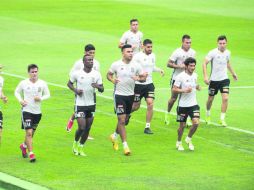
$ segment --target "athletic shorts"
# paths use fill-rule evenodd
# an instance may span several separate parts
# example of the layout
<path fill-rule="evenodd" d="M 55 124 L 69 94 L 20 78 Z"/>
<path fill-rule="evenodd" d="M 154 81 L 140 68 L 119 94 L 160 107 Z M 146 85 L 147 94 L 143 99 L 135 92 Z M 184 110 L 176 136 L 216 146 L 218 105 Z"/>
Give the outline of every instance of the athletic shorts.
<path fill-rule="evenodd" d="M 43 114 L 35 114 L 28 112 L 24 112 L 26 111 L 22 112 L 22 124 L 21 128 L 26 130 L 27 129 L 31 129 L 36 130 L 37 127 L 41 119 L 42 115 Z"/>
<path fill-rule="evenodd" d="M 154 83 L 149 83 L 151 84 L 144 84 L 146 85 L 139 84 L 135 84 L 134 93 L 135 93 L 134 102 L 139 102 L 144 96 L 145 100 L 146 98 L 150 98 L 154 99 L 155 97 L 154 92 L 155 88 L 153 84 Z"/>
<path fill-rule="evenodd" d="M 75 118 L 89 118 L 94 117 L 94 115 L 96 107 L 95 105 L 90 105 L 92 106 L 75 106 Z"/>
<path fill-rule="evenodd" d="M 224 79 L 226 80 L 218 81 L 210 81 L 208 93 L 209 93 L 209 96 L 215 96 L 218 92 L 219 89 L 220 91 L 220 93 L 229 93 L 229 89 L 230 81 L 229 79 Z"/>
<path fill-rule="evenodd" d="M 114 101 L 115 105 L 115 113 L 118 115 L 126 114 L 130 114 L 132 109 L 132 107 L 134 100 L 134 95 L 129 96 L 115 95 Z"/>
<path fill-rule="evenodd" d="M 2 129 L 3 125 L 3 116 L 1 110 L 0 112 L 0 129 Z"/>
<path fill-rule="evenodd" d="M 196 118 L 200 118 L 200 107 L 197 105 L 189 107 L 179 107 L 178 105 L 177 110 L 177 122 L 186 122 L 188 115 L 191 119 Z"/>

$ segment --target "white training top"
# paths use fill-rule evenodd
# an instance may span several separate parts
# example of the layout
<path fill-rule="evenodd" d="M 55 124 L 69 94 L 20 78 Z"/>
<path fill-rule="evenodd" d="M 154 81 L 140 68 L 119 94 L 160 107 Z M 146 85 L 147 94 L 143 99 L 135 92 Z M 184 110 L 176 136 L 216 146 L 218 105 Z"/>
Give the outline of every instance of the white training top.
<path fill-rule="evenodd" d="M 197 75 L 198 74 L 194 73 L 191 75 L 187 74 L 186 72 L 182 72 L 177 76 L 175 81 L 174 86 L 176 86 L 182 89 L 185 89 L 189 87 L 192 87 L 192 91 L 189 93 L 181 93 L 179 97 L 178 107 L 190 107 L 196 105 L 197 105 L 196 93 L 197 79 Z"/>
<path fill-rule="evenodd" d="M 41 101 L 45 100 L 49 98 L 50 97 L 50 93 L 47 85 L 45 81 L 39 79 L 34 83 L 29 80 L 31 79 L 25 79 L 20 82 L 16 88 L 15 93 L 16 98 L 20 101 L 24 100 L 28 103 L 27 104 L 26 106 L 22 108 L 22 110 L 33 114 L 40 114 L 41 112 Z M 34 99 L 35 96 L 39 96 L 41 99 L 42 100 L 39 102 L 35 102 Z"/>
<path fill-rule="evenodd" d="M 155 55 L 156 54 L 152 53 L 148 55 L 143 52 L 139 52 L 133 57 L 132 61 L 135 62 L 141 66 L 143 72 L 147 72 L 148 74 L 147 79 L 146 77 L 146 82 L 142 83 L 138 81 L 134 82 L 137 84 L 141 84 L 144 85 L 148 84 L 153 83 L 152 76 L 152 72 L 156 70 L 157 68 L 155 66 Z"/>
<path fill-rule="evenodd" d="M 84 66 L 83 59 L 80 59 L 76 61 L 73 66 L 69 74 L 70 77 L 72 73 L 79 70 L 83 70 L 84 68 Z M 96 71 L 100 71 L 100 64 L 97 60 L 93 59 L 93 69 L 98 70 Z"/>
<path fill-rule="evenodd" d="M 4 80 L 2 76 L 0 76 L 0 96 L 1 96 L 4 83 Z"/>
<path fill-rule="evenodd" d="M 120 95 L 127 96 L 134 95 L 134 93 L 135 81 L 131 78 L 133 77 L 142 74 L 142 69 L 140 65 L 136 63 L 131 61 L 131 62 L 127 64 L 125 63 L 121 60 L 114 62 L 111 66 L 109 70 L 109 72 L 114 73 L 119 81 L 115 86 L 115 94 Z"/>
<path fill-rule="evenodd" d="M 191 48 L 187 51 L 186 51 L 181 47 L 179 48 L 177 48 L 172 54 L 169 59 L 173 61 L 175 64 L 179 65 L 184 64 L 184 61 L 188 58 L 190 57 L 195 58 L 196 52 Z M 184 69 L 176 68 L 173 71 L 172 76 L 172 80 L 175 80 L 175 77 L 180 73 L 183 71 L 184 71 Z"/>
<path fill-rule="evenodd" d="M 93 88 L 91 84 L 93 83 L 102 84 L 102 79 L 101 74 L 97 71 L 93 69 L 88 73 L 83 70 L 79 70 L 75 72 L 74 71 L 70 77 L 70 81 L 73 83 L 76 83 L 77 89 L 82 90 L 83 90 L 83 94 L 81 96 L 77 95 L 76 94 L 75 105 L 78 106 L 89 106 L 94 105 L 96 104 L 95 99 L 95 88 Z"/>
<path fill-rule="evenodd" d="M 211 61 L 211 73 L 210 80 L 213 81 L 220 81 L 226 79 L 228 79 L 227 70 L 227 63 L 229 62 L 230 56 L 230 52 L 229 50 L 225 50 L 224 52 L 219 51 L 219 50 L 220 49 L 216 48 L 212 50 L 211 50 L 206 57 L 207 60 L 210 61 Z"/>
<path fill-rule="evenodd" d="M 129 30 L 125 32 L 122 36 L 120 40 L 121 43 L 126 44 L 134 45 L 136 48 L 133 49 L 133 53 L 135 54 L 139 52 L 141 50 L 141 46 L 143 35 L 143 33 L 139 31 L 138 31 L 135 33 L 134 33 L 130 30 Z"/>

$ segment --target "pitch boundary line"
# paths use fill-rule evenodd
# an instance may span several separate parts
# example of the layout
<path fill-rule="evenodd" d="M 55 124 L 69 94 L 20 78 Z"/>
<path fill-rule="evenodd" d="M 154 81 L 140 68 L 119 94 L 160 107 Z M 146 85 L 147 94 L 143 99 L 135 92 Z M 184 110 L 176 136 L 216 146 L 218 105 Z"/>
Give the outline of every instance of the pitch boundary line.
<path fill-rule="evenodd" d="M 251 131 L 247 130 L 234 127 L 230 126 L 226 126 L 228 127 L 224 127 L 227 129 L 236 131 L 252 135 L 254 135 L 254 131 Z M 23 79 L 27 78 L 20 75 L 12 74 L 13 73 L 2 72 L 2 74 L 9 76 L 18 78 Z M 52 86 L 68 89 L 68 87 L 63 85 L 53 83 L 49 82 L 47 82 L 47 84 Z M 98 94 L 96 95 L 105 99 L 113 100 L 113 97 L 107 96 L 100 94 Z M 155 111 L 162 113 L 166 113 L 166 111 L 158 108 L 154 108 L 154 112 Z M 211 122 L 211 125 L 217 126 L 221 126 L 220 124 L 213 122 Z M 146 106 L 144 105 L 139 106 L 146 109 Z M 206 120 L 200 119 L 200 121 L 204 123 L 205 121 Z M 171 115 L 175 115 L 177 114 L 172 112 Z"/>

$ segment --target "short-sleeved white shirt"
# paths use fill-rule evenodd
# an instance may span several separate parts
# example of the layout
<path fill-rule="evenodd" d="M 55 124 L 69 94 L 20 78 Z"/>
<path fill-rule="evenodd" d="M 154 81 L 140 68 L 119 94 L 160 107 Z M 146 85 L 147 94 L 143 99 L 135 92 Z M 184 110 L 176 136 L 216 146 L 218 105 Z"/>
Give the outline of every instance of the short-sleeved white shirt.
<path fill-rule="evenodd" d="M 133 58 L 132 61 L 135 62 L 141 66 L 143 72 L 147 72 L 148 74 L 148 75 L 145 82 L 143 83 L 142 83 L 138 81 L 134 82 L 137 84 L 141 84 L 144 85 L 148 84 L 153 83 L 152 76 L 152 72 L 154 71 L 155 65 L 155 55 L 156 54 L 152 53 L 148 55 L 143 52 L 140 52 L 133 56 Z"/>
<path fill-rule="evenodd" d="M 189 93 L 181 93 L 179 97 L 178 107 L 190 107 L 196 105 L 197 105 L 196 93 L 197 79 L 197 75 L 198 74 L 194 73 L 191 75 L 187 74 L 186 72 L 182 72 L 177 76 L 175 81 L 174 86 L 176 86 L 182 89 L 185 89 L 189 87 L 192 87 L 192 91 Z"/>
<path fill-rule="evenodd" d="M 80 59 L 76 61 L 73 66 L 69 74 L 71 76 L 72 73 L 79 70 L 83 70 L 84 68 L 84 66 L 83 59 Z M 96 71 L 100 71 L 100 63 L 95 59 L 93 59 L 93 69 L 98 70 Z"/>
<path fill-rule="evenodd" d="M 120 40 L 121 43 L 126 44 L 134 45 L 136 48 L 133 49 L 133 53 L 135 54 L 139 52 L 141 50 L 141 46 L 143 35 L 143 33 L 139 31 L 138 31 L 135 33 L 134 33 L 130 30 L 129 30 L 125 32 L 122 36 Z"/>
<path fill-rule="evenodd" d="M 31 82 L 30 79 L 25 79 L 20 82 L 16 88 L 15 93 L 16 98 L 20 101 L 22 100 L 21 95 L 23 95 L 23 101 L 24 99 L 27 103 L 27 105 L 22 108 L 22 111 L 24 111 L 35 114 L 40 114 L 41 112 L 41 101 L 39 102 L 35 102 L 34 99 L 35 96 L 39 96 L 41 99 L 42 100 L 48 99 L 50 97 L 50 93 L 46 82 L 42 80 L 38 79 L 35 83 Z"/>
<path fill-rule="evenodd" d="M 114 62 L 111 66 L 109 70 L 109 72 L 114 73 L 119 81 L 115 86 L 115 94 L 120 95 L 127 96 L 134 95 L 134 93 L 135 81 L 131 78 L 138 75 L 143 74 L 141 66 L 131 61 L 131 62 L 127 64 L 125 63 L 121 60 Z"/>
<path fill-rule="evenodd" d="M 230 58 L 230 52 L 229 50 L 225 50 L 224 52 L 219 51 L 219 50 L 220 49 L 216 48 L 212 50 L 211 50 L 206 57 L 207 60 L 211 62 L 211 73 L 210 80 L 213 81 L 220 81 L 226 79 L 228 79 L 227 70 L 227 63 L 229 62 Z"/>
<path fill-rule="evenodd" d="M 190 57 L 195 58 L 196 54 L 195 49 L 194 51 L 191 47 L 188 51 L 186 51 L 181 47 L 179 48 L 177 48 L 172 54 L 169 59 L 173 61 L 174 63 L 178 65 L 183 64 L 186 59 Z M 176 68 L 173 71 L 172 76 L 172 80 L 175 80 L 175 77 L 180 73 L 184 71 L 184 69 Z"/>
<path fill-rule="evenodd" d="M 102 79 L 101 74 L 97 71 L 93 69 L 92 68 L 91 72 L 87 73 L 83 70 L 79 70 L 75 72 L 74 71 L 70 77 L 70 81 L 73 83 L 76 83 L 76 88 L 80 90 L 83 90 L 83 92 L 82 96 L 76 95 L 75 104 L 77 106 L 89 106 L 94 105 L 96 104 L 95 99 L 95 88 L 93 88 L 91 84 L 93 83 L 102 84 Z"/>

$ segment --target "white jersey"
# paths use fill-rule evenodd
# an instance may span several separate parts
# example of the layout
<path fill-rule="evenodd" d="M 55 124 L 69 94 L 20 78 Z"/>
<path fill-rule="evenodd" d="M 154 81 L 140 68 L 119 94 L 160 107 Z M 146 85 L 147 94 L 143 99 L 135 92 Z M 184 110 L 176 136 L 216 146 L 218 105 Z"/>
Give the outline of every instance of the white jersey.
<path fill-rule="evenodd" d="M 0 76 L 0 96 L 2 93 L 3 86 L 4 84 L 4 80 L 2 76 Z"/>
<path fill-rule="evenodd" d="M 21 101 L 23 100 L 27 102 L 27 105 L 22 108 L 22 111 L 25 111 L 34 114 L 40 114 L 41 112 L 41 101 L 45 100 L 49 98 L 50 97 L 50 93 L 47 85 L 45 81 L 39 79 L 34 83 L 29 80 L 31 79 L 25 79 L 20 82 L 16 88 L 15 93 L 16 98 L 20 101 Z M 35 102 L 34 99 L 35 96 L 39 96 L 41 99 L 42 100 L 39 102 Z"/>
<path fill-rule="evenodd" d="M 155 69 L 155 55 L 156 54 L 152 53 L 148 55 L 143 52 L 139 52 L 133 57 L 132 61 L 140 65 L 142 69 L 143 72 L 147 72 L 148 74 L 147 79 L 146 77 L 146 82 L 142 83 L 138 81 L 134 82 L 137 84 L 141 84 L 144 85 L 148 84 L 153 83 L 152 77 L 152 73 Z"/>
<path fill-rule="evenodd" d="M 84 66 L 83 59 L 79 59 L 79 60 L 75 62 L 69 74 L 71 76 L 72 73 L 79 70 L 83 70 L 84 68 Z M 97 60 L 93 59 L 93 69 L 99 71 L 100 71 L 100 64 Z"/>
<path fill-rule="evenodd" d="M 95 88 L 92 87 L 92 83 L 102 84 L 102 79 L 101 74 L 97 71 L 93 69 L 88 73 L 83 70 L 79 70 L 75 72 L 74 71 L 70 77 L 70 81 L 73 83 L 77 83 L 76 84 L 77 89 L 82 90 L 83 90 L 83 92 L 82 96 L 76 95 L 75 104 L 77 106 L 89 106 L 94 105 L 96 104 L 95 99 Z"/>
<path fill-rule="evenodd" d="M 207 60 L 210 61 L 211 61 L 211 73 L 210 80 L 213 81 L 220 81 L 226 79 L 228 79 L 227 70 L 227 63 L 229 62 L 230 56 L 230 52 L 229 50 L 225 50 L 224 52 L 219 51 L 218 48 L 214 48 L 216 49 L 211 50 L 206 57 Z"/>
<path fill-rule="evenodd" d="M 130 30 L 129 30 L 125 32 L 122 36 L 120 40 L 121 43 L 126 44 L 133 45 L 136 47 L 133 49 L 133 53 L 135 54 L 137 53 L 141 50 L 141 46 L 143 35 L 143 33 L 139 31 L 138 31 L 135 33 L 134 33 Z"/>
<path fill-rule="evenodd" d="M 172 54 L 169 59 L 173 61 L 176 65 L 180 65 L 185 63 L 183 62 L 188 58 L 190 57 L 195 58 L 196 52 L 191 48 L 187 51 L 186 51 L 181 47 L 179 48 L 177 48 Z M 173 71 L 172 76 L 172 80 L 175 80 L 176 76 L 180 73 L 184 71 L 184 69 L 176 68 Z"/>
<path fill-rule="evenodd" d="M 189 93 L 181 93 L 179 97 L 179 101 L 178 106 L 181 107 L 190 107 L 196 105 L 197 105 L 196 94 L 197 79 L 197 75 L 198 74 L 194 73 L 191 75 L 187 74 L 186 72 L 182 72 L 177 76 L 175 81 L 174 86 L 176 86 L 182 89 L 187 89 L 185 88 L 191 87 L 192 89 L 193 90 Z"/>
<path fill-rule="evenodd" d="M 133 77 L 142 74 L 142 70 L 141 66 L 135 63 L 136 62 L 131 62 L 127 64 L 125 63 L 121 60 L 114 62 L 111 66 L 109 70 L 109 72 L 114 73 L 119 81 L 115 86 L 115 94 L 120 95 L 127 96 L 134 95 L 134 93 L 135 81 L 131 78 Z"/>

